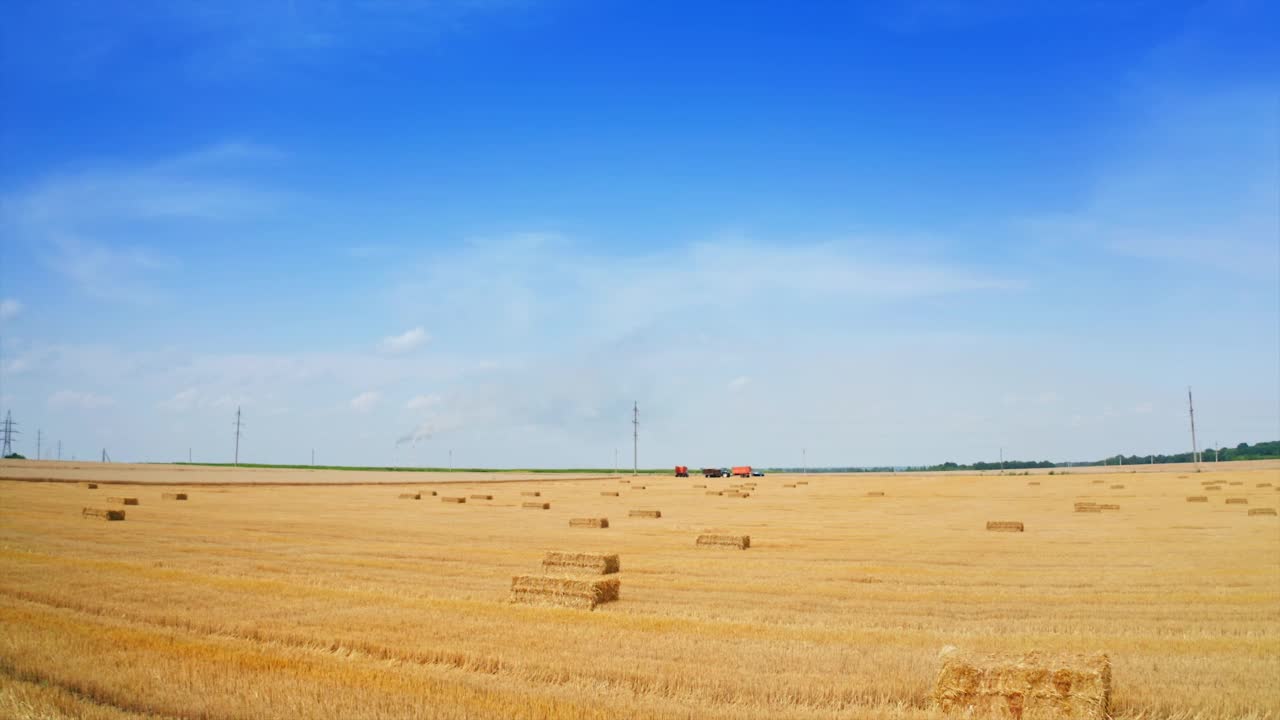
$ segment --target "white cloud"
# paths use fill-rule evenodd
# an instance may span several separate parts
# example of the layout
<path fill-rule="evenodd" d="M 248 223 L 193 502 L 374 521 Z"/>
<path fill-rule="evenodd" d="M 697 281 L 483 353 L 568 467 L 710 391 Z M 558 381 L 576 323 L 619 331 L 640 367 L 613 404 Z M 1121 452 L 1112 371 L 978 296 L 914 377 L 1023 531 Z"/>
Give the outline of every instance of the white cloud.
<path fill-rule="evenodd" d="M 7 298 L 0 301 L 0 321 L 9 320 L 18 315 L 24 307 L 18 300 Z"/>
<path fill-rule="evenodd" d="M 731 392 L 738 392 L 745 388 L 750 382 L 749 378 L 745 376 L 740 376 L 735 378 L 728 383 L 728 390 Z"/>
<path fill-rule="evenodd" d="M 429 337 L 423 328 L 419 326 L 398 335 L 386 337 L 380 342 L 380 349 L 387 353 L 404 353 L 419 347 L 428 341 Z"/>
<path fill-rule="evenodd" d="M 113 398 L 89 392 L 82 392 L 70 390 L 59 390 L 49 397 L 48 402 L 50 407 L 62 409 L 66 408 L 93 409 L 111 406 L 115 402 Z"/>
<path fill-rule="evenodd" d="M 438 405 L 442 402 L 440 396 L 433 394 L 428 395 L 419 395 L 412 398 L 406 403 L 406 409 L 415 410 L 427 409 Z"/>
<path fill-rule="evenodd" d="M 357 412 L 363 413 L 367 413 L 373 410 L 380 400 L 380 393 L 375 391 L 367 391 L 361 393 L 350 400 L 349 406 Z"/>

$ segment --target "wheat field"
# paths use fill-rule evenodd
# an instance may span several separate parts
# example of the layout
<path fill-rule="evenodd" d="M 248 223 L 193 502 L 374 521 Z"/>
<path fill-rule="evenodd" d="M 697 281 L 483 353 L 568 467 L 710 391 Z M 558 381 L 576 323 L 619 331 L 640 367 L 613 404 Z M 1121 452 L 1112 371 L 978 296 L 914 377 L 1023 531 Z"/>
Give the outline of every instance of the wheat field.
<path fill-rule="evenodd" d="M 517 482 L 341 484 L 342 473 L 327 473 L 324 486 L 128 484 L 128 473 L 109 466 L 97 479 L 89 465 L 68 479 L 104 481 L 97 491 L 75 483 L 0 479 L 0 717 L 33 718 L 941 718 L 928 701 L 944 645 L 975 652 L 1107 652 L 1114 666 L 1113 714 L 1118 718 L 1280 718 L 1280 518 L 1248 515 L 1249 508 L 1280 507 L 1280 492 L 1257 484 L 1280 480 L 1280 462 L 1189 468 L 1034 476 L 939 474 L 767 476 L 746 498 L 706 495 L 735 481 L 648 476 L 641 491 L 615 479 L 517 478 Z M 513 575 L 535 574 L 548 550 L 619 553 L 622 597 L 593 611 L 514 605 L 507 601 Z M 139 497 L 123 523 L 83 519 L 82 507 L 105 507 L 106 494 Z M 703 533 L 750 535 L 749 550 L 717 553 L 695 545 Z M 1227 505 L 1222 491 L 1205 503 L 1187 503 L 1209 479 L 1244 483 L 1230 490 L 1249 505 Z M 436 488 L 443 495 L 493 494 L 494 499 L 450 505 L 424 492 L 420 502 L 403 502 L 398 495 Z M 522 511 L 523 491 L 540 491 L 550 510 Z M 1024 533 L 986 532 L 987 521 L 1022 521 Z M 1119 504 L 1118 511 L 1074 513 L 1075 502 Z M 569 527 L 577 517 L 609 518 L 608 528 Z M 661 510 L 660 518 L 628 517 L 636 508 Z M 162 502 L 162 492 L 187 492 L 186 502 Z"/>

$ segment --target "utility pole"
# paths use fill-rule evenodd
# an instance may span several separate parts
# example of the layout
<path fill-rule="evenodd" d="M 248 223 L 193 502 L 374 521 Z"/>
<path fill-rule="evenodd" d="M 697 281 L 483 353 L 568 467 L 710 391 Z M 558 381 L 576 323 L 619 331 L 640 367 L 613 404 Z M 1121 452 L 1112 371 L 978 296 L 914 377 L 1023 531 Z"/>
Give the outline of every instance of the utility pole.
<path fill-rule="evenodd" d="M 638 428 L 639 424 L 638 415 L 638 401 L 633 403 L 633 476 L 638 475 Z"/>
<path fill-rule="evenodd" d="M 57 458 L 60 462 L 61 458 L 61 440 L 59 440 L 57 444 Z"/>
<path fill-rule="evenodd" d="M 802 448 L 802 474 L 807 475 L 807 448 Z"/>
<path fill-rule="evenodd" d="M 238 451 L 241 434 L 241 407 L 237 405 L 237 409 L 235 425 L 235 449 L 234 464 L 238 467 Z"/>
<path fill-rule="evenodd" d="M 315 463 L 315 453 L 314 449 L 315 448 L 311 449 L 311 461 L 310 465 L 314 467 Z"/>
<path fill-rule="evenodd" d="M 13 453 L 12 443 L 14 435 L 20 434 L 20 431 L 14 429 L 18 423 L 13 422 L 11 416 L 11 411 L 6 411 L 6 415 L 0 435 L 2 435 L 2 449 L 0 449 L 0 457 L 7 457 Z"/>
<path fill-rule="evenodd" d="M 1000 468 L 1000 473 L 1003 474 L 1004 470 L 1003 449 L 1002 446 L 999 450 Z"/>
<path fill-rule="evenodd" d="M 1215 442 L 1215 464 L 1216 464 L 1220 461 L 1219 458 L 1219 452 L 1220 448 L 1218 446 L 1219 444 Z"/>
<path fill-rule="evenodd" d="M 618 459 L 619 455 L 618 450 L 615 446 L 614 451 L 614 476 L 618 475 Z"/>
<path fill-rule="evenodd" d="M 37 455 L 36 459 L 39 460 L 41 459 L 42 437 L 42 430 L 38 428 L 37 435 Z"/>
<path fill-rule="evenodd" d="M 449 466 L 449 471 L 452 472 L 453 468 L 453 450 L 452 448 L 448 450 Z"/>
<path fill-rule="evenodd" d="M 1196 435 L 1194 417 L 1194 409 L 1192 397 L 1192 389 L 1188 385 L 1188 400 L 1192 447 L 1192 459 L 1198 468 L 1199 462 L 1199 456 Z"/>
<path fill-rule="evenodd" d="M 188 455 L 188 464 L 192 464 L 192 450 L 189 446 Z"/>
<path fill-rule="evenodd" d="M 103 447 L 101 455 L 101 463 L 108 463 L 108 458 L 107 451 Z"/>

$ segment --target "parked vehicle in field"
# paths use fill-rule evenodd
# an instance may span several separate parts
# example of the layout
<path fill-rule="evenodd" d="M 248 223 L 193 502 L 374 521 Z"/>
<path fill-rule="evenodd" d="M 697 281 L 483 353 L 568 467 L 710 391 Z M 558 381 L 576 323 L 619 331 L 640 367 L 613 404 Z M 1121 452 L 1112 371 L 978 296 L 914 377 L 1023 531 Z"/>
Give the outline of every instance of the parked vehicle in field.
<path fill-rule="evenodd" d="M 762 471 L 754 470 L 750 473 L 754 477 L 764 477 L 765 475 L 766 474 Z"/>
<path fill-rule="evenodd" d="M 724 477 L 728 473 L 719 468 L 702 468 L 702 474 L 708 478 L 713 478 Z"/>
<path fill-rule="evenodd" d="M 689 477 L 689 471 L 687 466 L 675 466 L 675 477 Z"/>
<path fill-rule="evenodd" d="M 753 475 L 751 466 L 736 466 L 732 468 L 732 476 L 739 477 L 749 477 Z"/>

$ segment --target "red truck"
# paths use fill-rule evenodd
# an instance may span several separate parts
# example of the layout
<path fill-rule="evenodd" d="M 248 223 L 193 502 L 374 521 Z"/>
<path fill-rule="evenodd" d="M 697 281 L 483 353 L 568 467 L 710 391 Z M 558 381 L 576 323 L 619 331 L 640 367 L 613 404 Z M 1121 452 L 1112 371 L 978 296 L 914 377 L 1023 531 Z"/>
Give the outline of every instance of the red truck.
<path fill-rule="evenodd" d="M 688 477 L 689 475 L 688 466 L 675 466 L 675 477 Z"/>
<path fill-rule="evenodd" d="M 752 477 L 752 468 L 749 466 L 736 466 L 732 468 L 732 475 L 736 477 Z"/>

